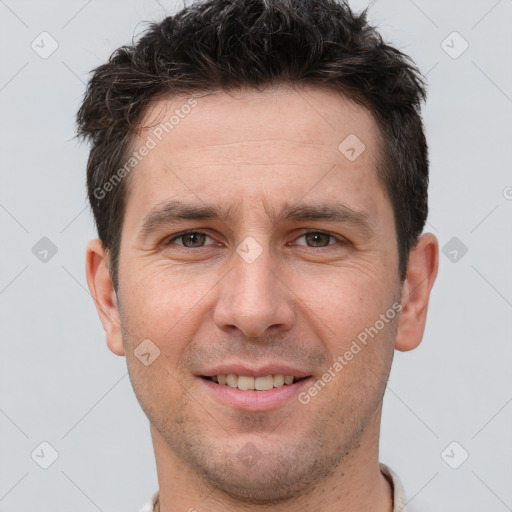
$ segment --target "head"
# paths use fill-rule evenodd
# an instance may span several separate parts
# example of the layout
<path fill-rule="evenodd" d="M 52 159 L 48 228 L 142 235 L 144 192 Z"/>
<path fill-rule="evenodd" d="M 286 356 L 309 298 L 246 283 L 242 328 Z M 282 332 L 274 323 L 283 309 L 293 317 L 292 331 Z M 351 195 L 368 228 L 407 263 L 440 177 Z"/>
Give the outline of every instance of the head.
<path fill-rule="evenodd" d="M 87 276 L 112 352 L 126 356 L 133 388 L 162 446 L 187 468 L 236 499 L 278 500 L 293 496 L 331 472 L 378 431 L 382 399 L 395 348 L 408 351 L 421 343 L 429 296 L 437 271 L 437 240 L 430 234 L 421 235 L 427 218 L 428 158 L 420 111 L 425 92 L 420 73 L 404 54 L 383 42 L 377 31 L 345 4 L 330 0 L 307 2 L 296 0 L 212 0 L 194 4 L 150 27 L 135 44 L 117 49 L 107 63 L 95 69 L 77 117 L 79 134 L 92 143 L 87 169 L 88 192 L 99 236 L 87 249 Z M 256 411 L 219 402 L 207 379 L 226 364 L 247 373 L 276 363 L 307 378 L 296 384 L 301 393 L 277 406 Z M 257 474 L 243 462 L 245 452 L 256 453 Z M 151 354 L 143 364 L 140 351 Z"/>

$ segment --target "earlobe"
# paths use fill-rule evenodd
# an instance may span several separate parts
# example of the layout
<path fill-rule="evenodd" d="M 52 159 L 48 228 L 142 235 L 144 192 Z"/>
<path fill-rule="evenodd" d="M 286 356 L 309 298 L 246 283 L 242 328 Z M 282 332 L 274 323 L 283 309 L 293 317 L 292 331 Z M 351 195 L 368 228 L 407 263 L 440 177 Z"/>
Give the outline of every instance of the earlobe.
<path fill-rule="evenodd" d="M 99 316 L 106 333 L 106 340 L 109 348 L 115 355 L 124 355 L 124 348 L 122 342 L 122 334 L 120 326 L 120 318 L 117 298 L 108 269 L 108 256 L 100 240 L 96 239 L 89 242 L 86 249 L 86 273 L 88 286 L 94 301 Z"/>
<path fill-rule="evenodd" d="M 422 340 L 425 327 L 429 299 L 432 288 L 438 273 L 439 255 L 438 239 L 431 233 L 427 233 L 420 236 L 416 247 L 410 252 L 407 276 L 402 288 L 402 309 L 395 344 L 396 350 L 407 351 L 416 348 Z"/>

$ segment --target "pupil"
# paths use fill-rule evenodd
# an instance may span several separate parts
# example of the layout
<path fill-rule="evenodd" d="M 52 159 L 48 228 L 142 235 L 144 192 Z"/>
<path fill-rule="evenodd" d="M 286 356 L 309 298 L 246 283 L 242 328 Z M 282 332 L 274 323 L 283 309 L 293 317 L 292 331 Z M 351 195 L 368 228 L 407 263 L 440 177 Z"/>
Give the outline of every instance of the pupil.
<path fill-rule="evenodd" d="M 315 245 L 319 243 L 321 244 L 321 237 L 327 237 L 329 236 L 321 233 L 312 233 L 306 236 L 310 237 L 309 239 Z"/>
<path fill-rule="evenodd" d="M 198 237 L 202 237 L 206 236 L 204 234 L 196 233 L 189 233 L 191 234 L 184 235 L 184 240 L 192 240 L 192 245 L 195 246 L 194 239 L 195 239 L 196 244 L 198 241 Z M 199 242 L 204 241 L 202 238 L 199 238 Z M 189 246 L 186 241 L 184 245 Z"/>

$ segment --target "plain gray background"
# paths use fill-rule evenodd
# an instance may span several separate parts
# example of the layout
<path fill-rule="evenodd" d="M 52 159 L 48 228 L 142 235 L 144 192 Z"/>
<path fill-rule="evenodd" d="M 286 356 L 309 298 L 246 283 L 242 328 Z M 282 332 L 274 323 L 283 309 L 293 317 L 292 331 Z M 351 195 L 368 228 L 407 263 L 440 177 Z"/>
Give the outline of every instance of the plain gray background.
<path fill-rule="evenodd" d="M 96 235 L 85 193 L 85 167 L 89 148 L 74 141 L 74 116 L 82 98 L 88 72 L 147 26 L 143 22 L 160 20 L 181 4 L 173 1 L 46 1 L 0 0 L 1 68 L 0 72 L 1 154 L 0 222 L 2 237 L 0 275 L 0 321 L 2 336 L 0 360 L 0 511 L 137 512 L 158 485 L 147 419 L 134 397 L 123 359 L 107 350 L 104 333 L 86 285 L 84 259 L 86 242 Z M 427 230 L 437 235 L 442 249 L 439 273 L 432 295 L 424 341 L 416 351 L 396 354 L 384 405 L 380 458 L 402 478 L 412 512 L 497 512 L 512 510 L 512 381 L 511 377 L 512 333 L 512 175 L 511 171 L 512 123 L 512 1 L 379 0 L 371 2 L 370 20 L 379 26 L 383 37 L 411 56 L 429 80 L 429 96 L 424 112 L 431 159 L 430 213 Z M 51 462 L 51 450 L 42 442 L 50 443 L 59 456 L 47 470 L 39 466 Z M 58 48 L 44 59 L 41 37 L 48 52 L 56 40 Z M 361 0 L 350 2 L 357 11 L 368 5 Z"/>

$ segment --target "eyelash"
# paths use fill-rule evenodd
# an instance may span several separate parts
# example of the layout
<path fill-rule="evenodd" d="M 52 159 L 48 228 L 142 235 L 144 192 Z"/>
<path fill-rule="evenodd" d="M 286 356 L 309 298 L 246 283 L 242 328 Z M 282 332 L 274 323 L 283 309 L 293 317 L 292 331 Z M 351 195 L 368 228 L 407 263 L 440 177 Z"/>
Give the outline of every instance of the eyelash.
<path fill-rule="evenodd" d="M 318 234 L 327 236 L 335 240 L 339 244 L 344 245 L 348 245 L 349 242 L 345 239 L 337 236 L 331 233 L 317 230 L 312 230 L 304 232 L 297 239 L 301 238 L 310 234 Z M 210 238 L 213 238 L 209 235 L 201 231 L 190 230 L 178 234 L 169 239 L 163 244 L 166 246 L 173 245 L 174 241 L 183 237 L 190 234 L 197 234 L 204 235 Z M 174 244 L 183 249 L 187 250 L 196 250 L 204 248 L 208 246 L 192 247 L 187 247 L 183 245 Z M 332 247 L 336 245 L 336 243 L 321 247 L 308 246 L 301 244 L 300 245 L 307 248 L 316 249 L 327 249 L 328 247 Z"/>

